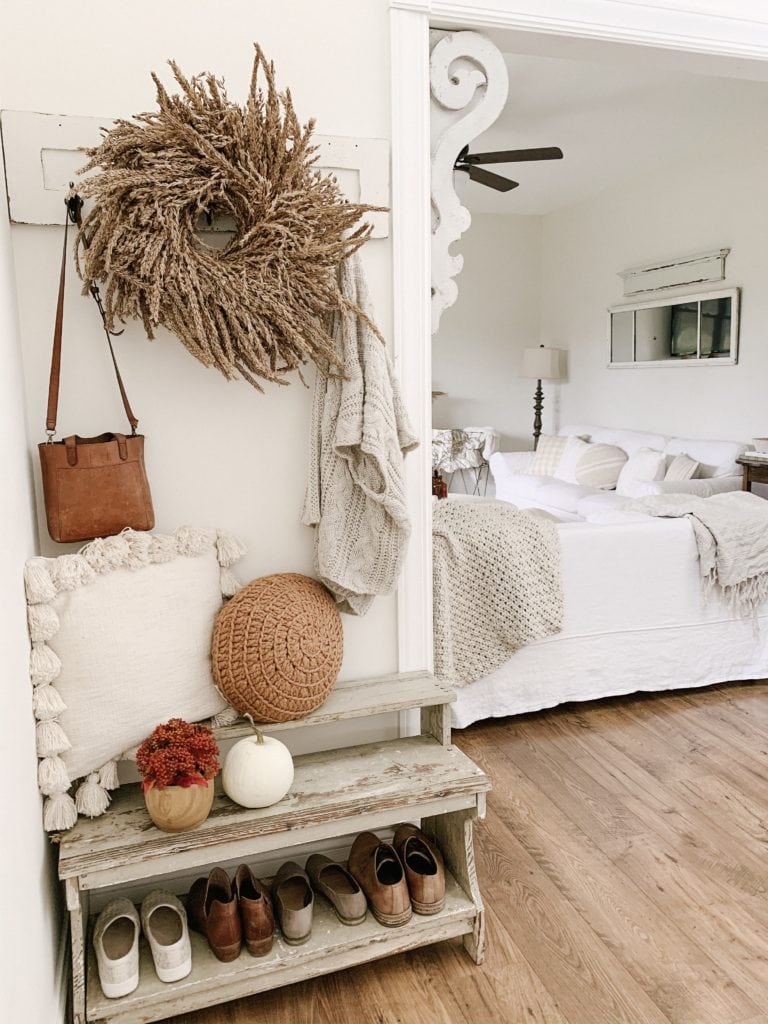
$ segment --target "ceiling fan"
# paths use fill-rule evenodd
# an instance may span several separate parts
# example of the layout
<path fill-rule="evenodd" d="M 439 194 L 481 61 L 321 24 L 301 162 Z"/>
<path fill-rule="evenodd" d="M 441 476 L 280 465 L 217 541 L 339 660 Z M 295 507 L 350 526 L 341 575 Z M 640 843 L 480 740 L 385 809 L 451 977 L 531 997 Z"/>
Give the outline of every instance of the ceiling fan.
<path fill-rule="evenodd" d="M 471 180 L 501 192 L 506 192 L 518 186 L 518 182 L 486 170 L 478 165 L 531 161 L 563 159 L 563 151 L 558 147 L 534 148 L 473 154 L 468 153 L 468 146 L 465 146 L 458 155 L 453 169 L 466 172 Z"/>

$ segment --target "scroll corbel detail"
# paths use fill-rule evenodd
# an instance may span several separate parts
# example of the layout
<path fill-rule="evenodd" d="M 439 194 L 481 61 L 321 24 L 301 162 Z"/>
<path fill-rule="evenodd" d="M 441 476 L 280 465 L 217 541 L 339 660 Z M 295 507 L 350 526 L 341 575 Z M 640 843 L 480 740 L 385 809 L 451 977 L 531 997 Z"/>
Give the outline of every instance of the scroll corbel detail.
<path fill-rule="evenodd" d="M 446 34 L 435 33 L 430 59 L 431 118 L 432 290 L 432 334 L 437 332 L 442 312 L 454 303 L 458 294 L 458 287 L 453 279 L 462 269 L 463 257 L 450 254 L 450 247 L 467 229 L 472 221 L 469 211 L 462 206 L 454 187 L 454 163 L 460 151 L 495 122 L 506 102 L 508 93 L 508 73 L 502 54 L 490 40 L 476 32 L 463 31 Z"/>

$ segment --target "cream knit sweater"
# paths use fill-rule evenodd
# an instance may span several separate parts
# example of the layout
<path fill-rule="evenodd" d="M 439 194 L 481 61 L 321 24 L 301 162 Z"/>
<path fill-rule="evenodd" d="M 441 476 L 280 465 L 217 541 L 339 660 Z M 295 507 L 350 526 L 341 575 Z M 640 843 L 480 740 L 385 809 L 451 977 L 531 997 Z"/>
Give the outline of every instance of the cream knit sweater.
<path fill-rule="evenodd" d="M 333 593 L 342 610 L 361 616 L 369 609 L 374 597 L 390 593 L 396 584 L 410 529 L 404 493 L 403 454 L 418 445 L 404 408 L 398 384 L 387 350 L 364 320 L 351 314 L 334 318 L 333 339 L 342 359 L 345 379 L 330 376 L 318 369 L 314 392 L 310 441 L 309 475 L 302 522 L 316 528 L 315 557 L 317 575 Z M 354 255 L 341 266 L 340 285 L 343 295 L 373 319 L 369 296 L 359 256 Z"/>

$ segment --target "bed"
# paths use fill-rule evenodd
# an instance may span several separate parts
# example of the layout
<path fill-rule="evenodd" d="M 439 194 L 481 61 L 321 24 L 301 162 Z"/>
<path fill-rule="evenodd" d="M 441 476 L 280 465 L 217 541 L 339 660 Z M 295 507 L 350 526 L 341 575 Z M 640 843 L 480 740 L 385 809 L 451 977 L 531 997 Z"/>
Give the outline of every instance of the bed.
<path fill-rule="evenodd" d="M 626 523 L 559 523 L 565 610 L 562 633 L 522 648 L 496 671 L 460 689 L 452 709 L 453 727 L 461 729 L 480 719 L 521 714 L 561 704 L 641 691 L 662 691 L 768 677 L 768 605 L 754 623 L 728 609 L 714 590 L 706 600 L 699 575 L 698 557 L 692 528 L 686 519 L 638 519 Z"/>

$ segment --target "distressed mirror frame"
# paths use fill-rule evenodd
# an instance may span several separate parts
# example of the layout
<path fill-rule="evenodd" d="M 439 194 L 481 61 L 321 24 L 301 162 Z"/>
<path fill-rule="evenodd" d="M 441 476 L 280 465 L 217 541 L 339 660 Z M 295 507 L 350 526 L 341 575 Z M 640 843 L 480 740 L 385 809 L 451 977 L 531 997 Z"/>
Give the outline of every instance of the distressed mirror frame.
<path fill-rule="evenodd" d="M 732 366 L 738 363 L 740 305 L 740 288 L 732 288 L 713 291 L 688 293 L 679 295 L 659 297 L 643 301 L 610 306 L 607 311 L 607 368 L 612 369 L 695 366 Z M 641 360 L 635 358 L 637 336 L 636 313 L 641 310 L 676 306 L 689 303 L 697 303 L 699 307 L 697 322 L 697 352 L 696 356 L 680 357 L 671 356 L 665 359 Z M 713 358 L 701 355 L 701 304 L 708 300 L 731 299 L 730 330 L 730 355 Z M 633 313 L 632 339 L 633 345 L 633 360 L 613 360 L 613 316 L 619 313 Z"/>

